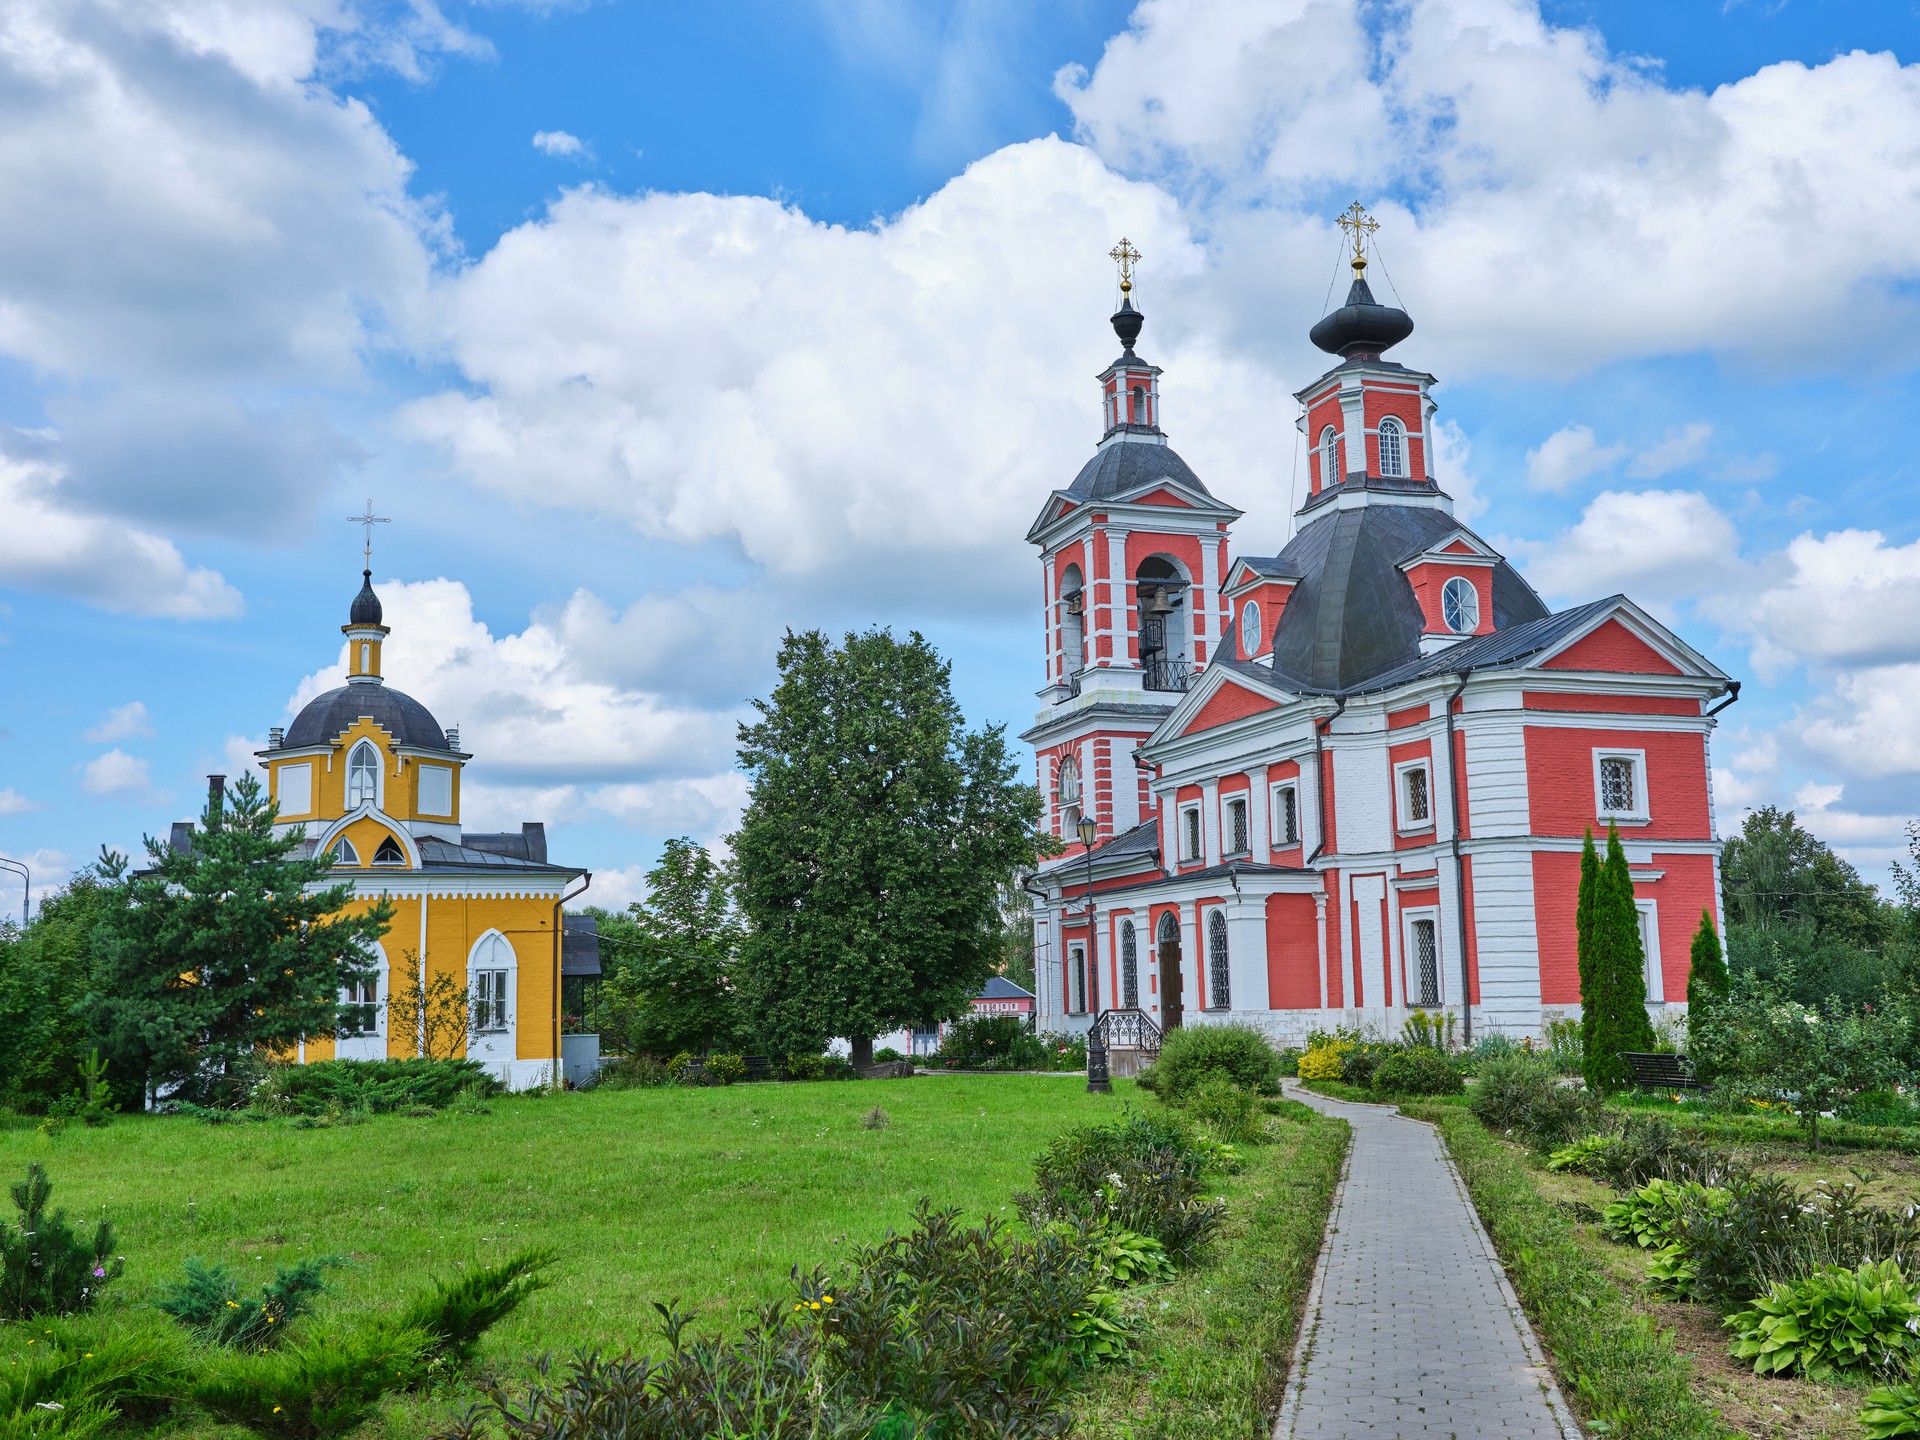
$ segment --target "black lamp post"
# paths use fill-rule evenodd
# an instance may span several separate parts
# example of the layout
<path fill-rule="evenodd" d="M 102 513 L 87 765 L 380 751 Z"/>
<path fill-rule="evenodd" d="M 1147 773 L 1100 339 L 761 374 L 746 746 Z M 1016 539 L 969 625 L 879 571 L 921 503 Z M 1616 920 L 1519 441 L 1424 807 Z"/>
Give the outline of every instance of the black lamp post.
<path fill-rule="evenodd" d="M 1092 851 L 1098 832 L 1097 822 L 1084 816 L 1077 825 L 1078 836 L 1086 852 L 1087 866 L 1088 970 L 1086 980 L 1088 1000 L 1096 1018 L 1088 1038 L 1088 1091 L 1095 1093 L 1111 1093 L 1106 1046 L 1101 1041 L 1098 1022 L 1099 1010 L 1097 956 L 1097 926 L 1094 895 Z"/>

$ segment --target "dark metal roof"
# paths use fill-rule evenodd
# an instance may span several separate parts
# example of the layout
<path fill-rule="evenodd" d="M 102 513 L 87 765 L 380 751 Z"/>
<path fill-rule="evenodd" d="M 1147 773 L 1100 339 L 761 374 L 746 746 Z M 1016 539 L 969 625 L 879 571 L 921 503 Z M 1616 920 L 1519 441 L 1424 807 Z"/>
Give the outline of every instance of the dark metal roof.
<path fill-rule="evenodd" d="M 1273 682 L 1287 689 L 1334 693 L 1371 687 L 1378 677 L 1421 660 L 1420 642 L 1426 623 L 1409 580 L 1397 567 L 1398 560 L 1463 527 L 1453 516 L 1439 509 L 1396 504 L 1374 504 L 1320 515 L 1304 525 L 1273 562 L 1301 576 L 1275 628 L 1272 665 Z M 1547 608 L 1519 573 L 1502 559 L 1493 569 L 1493 620 L 1498 632 L 1548 616 Z"/>
<path fill-rule="evenodd" d="M 1069 487 L 1069 492 L 1084 499 L 1101 500 L 1128 493 L 1154 481 L 1171 480 L 1210 497 L 1210 493 L 1187 463 L 1169 446 L 1156 440 L 1131 438 L 1135 433 L 1143 433 L 1139 427 L 1130 427 L 1122 432 L 1126 437 L 1104 445 L 1086 463 Z"/>
<path fill-rule="evenodd" d="M 1543 616 L 1475 639 L 1463 641 L 1375 677 L 1361 689 L 1380 689 L 1437 676 L 1473 670 L 1509 668 L 1551 648 L 1626 599 L 1618 594 L 1571 609 Z"/>
<path fill-rule="evenodd" d="M 1413 333 L 1414 323 L 1403 309 L 1378 304 L 1362 274 L 1356 275 L 1344 304 L 1311 327 L 1309 338 L 1314 345 L 1328 352 L 1345 356 L 1375 356 Z"/>
<path fill-rule="evenodd" d="M 1138 855 L 1158 857 L 1158 823 L 1149 819 L 1094 847 L 1092 854 L 1096 863 Z M 1056 858 L 1037 872 L 1041 877 L 1066 872 L 1072 866 L 1086 867 L 1088 855 L 1082 852 L 1071 856 Z"/>
<path fill-rule="evenodd" d="M 370 570 L 363 570 L 363 585 L 353 601 L 350 610 L 350 625 L 381 625 L 383 618 L 382 605 L 371 585 Z"/>
<path fill-rule="evenodd" d="M 1001 976 L 996 975 L 988 978 L 977 997 L 983 999 L 1035 999 L 1034 993 Z"/>
<path fill-rule="evenodd" d="M 538 863 L 547 863 L 547 845 L 543 822 L 523 822 L 520 832 L 463 832 L 460 843 L 467 848 L 484 851 L 510 859 Z"/>
<path fill-rule="evenodd" d="M 564 915 L 562 919 L 562 951 L 561 968 L 563 976 L 599 976 L 602 972 L 599 949 L 599 939 L 596 917 L 591 915 Z"/>
<path fill-rule="evenodd" d="M 444 730 L 422 703 L 379 682 L 352 683 L 326 692 L 309 702 L 287 729 L 283 743 L 286 749 L 329 744 L 361 718 L 371 719 L 392 735 L 396 742 L 421 748 L 452 751 Z"/>
<path fill-rule="evenodd" d="M 416 837 L 422 861 L 421 870 L 497 870 L 511 872 L 539 871 L 576 875 L 586 873 L 578 867 L 563 866 L 498 853 L 448 841 L 429 835 Z"/>

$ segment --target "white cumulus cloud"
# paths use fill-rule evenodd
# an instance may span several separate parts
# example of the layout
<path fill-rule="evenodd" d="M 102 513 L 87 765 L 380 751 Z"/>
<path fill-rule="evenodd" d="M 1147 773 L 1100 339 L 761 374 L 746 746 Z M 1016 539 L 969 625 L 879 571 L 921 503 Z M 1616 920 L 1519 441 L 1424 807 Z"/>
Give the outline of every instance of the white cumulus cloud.
<path fill-rule="evenodd" d="M 33 801 L 12 788 L 0 788 L 0 815 L 8 815 L 26 813 L 44 808 L 40 803 Z"/>
<path fill-rule="evenodd" d="M 115 747 L 80 766 L 81 788 L 87 794 L 101 797 L 119 795 L 148 796 L 153 793 L 149 762 L 129 755 Z"/>
<path fill-rule="evenodd" d="M 1587 600 L 1618 591 L 1654 609 L 1692 598 L 1739 573 L 1738 535 L 1731 521 L 1699 492 L 1654 490 L 1639 492 L 1605 491 L 1593 498 L 1574 525 L 1546 543 L 1513 542 L 1513 552 L 1525 561 L 1529 578 L 1543 593 L 1564 600 Z"/>
<path fill-rule="evenodd" d="M 580 138 L 566 131 L 537 131 L 532 138 L 532 145 L 546 155 L 558 158 L 585 159 L 590 158 L 591 150 Z"/>
<path fill-rule="evenodd" d="M 1591 428 L 1583 423 L 1563 427 L 1526 453 L 1527 481 L 1534 488 L 1554 492 L 1563 491 L 1592 475 L 1615 465 L 1627 449 L 1623 444 L 1599 445 Z"/>
<path fill-rule="evenodd" d="M 155 734 L 150 714 L 143 702 L 134 701 L 109 710 L 99 723 L 84 733 L 82 739 L 95 743 L 108 743 L 131 738 L 149 737 Z"/>

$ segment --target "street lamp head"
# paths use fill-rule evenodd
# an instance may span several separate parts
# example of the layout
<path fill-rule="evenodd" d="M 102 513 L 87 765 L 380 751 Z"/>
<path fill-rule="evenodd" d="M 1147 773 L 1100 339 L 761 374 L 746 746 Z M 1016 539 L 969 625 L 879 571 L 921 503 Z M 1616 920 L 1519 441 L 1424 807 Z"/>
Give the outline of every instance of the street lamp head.
<path fill-rule="evenodd" d="M 1097 822 L 1091 818 L 1082 818 L 1079 822 L 1077 828 L 1078 836 L 1083 846 L 1091 849 L 1098 835 L 1098 829 Z"/>

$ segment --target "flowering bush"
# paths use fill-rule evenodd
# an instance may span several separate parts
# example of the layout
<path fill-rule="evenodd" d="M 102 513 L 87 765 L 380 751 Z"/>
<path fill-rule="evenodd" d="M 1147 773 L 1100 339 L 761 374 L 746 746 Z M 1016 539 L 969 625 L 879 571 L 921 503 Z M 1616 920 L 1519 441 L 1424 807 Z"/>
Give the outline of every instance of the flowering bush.
<path fill-rule="evenodd" d="M 1307 1051 L 1300 1057 L 1297 1067 L 1299 1079 L 1315 1081 L 1338 1080 L 1342 1078 L 1345 1054 L 1355 1046 L 1355 1040 L 1338 1036 L 1316 1034 L 1310 1038 Z"/>

